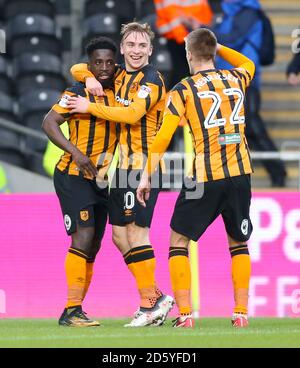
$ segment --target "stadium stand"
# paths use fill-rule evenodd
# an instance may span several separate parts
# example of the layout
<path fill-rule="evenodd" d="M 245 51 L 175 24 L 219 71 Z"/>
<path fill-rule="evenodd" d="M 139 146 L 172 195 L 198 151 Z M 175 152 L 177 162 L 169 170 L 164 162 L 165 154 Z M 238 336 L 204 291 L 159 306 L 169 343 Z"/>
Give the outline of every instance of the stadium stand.
<path fill-rule="evenodd" d="M 119 22 L 116 14 L 112 13 L 99 13 L 88 17 L 83 23 L 83 52 L 84 50 L 84 46 L 88 41 L 90 39 L 97 36 L 101 35 L 112 38 L 117 42 L 119 42 L 119 38 L 118 34 L 119 30 Z"/>
<path fill-rule="evenodd" d="M 31 89 L 37 89 L 46 88 L 60 91 L 65 88 L 65 79 L 62 74 L 61 60 L 58 56 L 44 52 L 37 53 L 25 53 L 14 59 L 14 77 L 17 82 L 16 85 L 18 95 L 21 95 Z"/>
<path fill-rule="evenodd" d="M 7 47 L 7 57 L 0 57 L 0 118 L 19 123 L 22 126 L 30 128 L 34 131 L 42 133 L 41 128 L 41 123 L 45 114 L 57 100 L 66 83 L 62 70 L 63 61 L 62 56 L 61 30 L 56 21 L 56 5 L 53 1 L 45 0 L 14 0 L 10 1 L 1 1 L 3 10 L 2 15 L 6 31 Z M 21 137 L 16 133 L 1 126 L 1 132 L 6 139 L 7 144 L 1 146 L 1 159 L 14 163 L 40 173 L 45 174 L 42 168 L 42 159 L 44 150 L 47 142 L 22 133 Z"/>
<path fill-rule="evenodd" d="M 96 14 L 113 14 L 117 16 L 119 20 L 119 25 L 133 20 L 136 16 L 136 2 L 133 0 L 91 0 L 85 2 L 85 6 L 84 13 L 86 18 L 90 17 Z M 117 33 L 120 30 L 118 29 Z"/>
<path fill-rule="evenodd" d="M 24 124 L 28 127 L 38 131 L 42 132 L 41 127 L 41 123 L 45 115 L 51 106 L 56 103 L 62 91 L 58 91 L 47 89 L 35 89 L 27 92 L 22 95 L 19 99 L 20 115 Z M 27 137 L 26 142 L 28 147 L 38 152 L 43 153 L 46 147 L 45 142 L 36 139 L 31 137 Z"/>

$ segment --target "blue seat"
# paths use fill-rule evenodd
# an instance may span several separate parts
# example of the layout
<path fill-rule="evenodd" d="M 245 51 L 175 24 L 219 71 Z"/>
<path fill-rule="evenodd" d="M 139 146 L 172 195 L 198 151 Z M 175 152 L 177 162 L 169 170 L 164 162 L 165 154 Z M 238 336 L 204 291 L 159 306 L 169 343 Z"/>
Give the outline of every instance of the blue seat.
<path fill-rule="evenodd" d="M 28 74 L 37 73 L 44 73 L 61 74 L 62 72 L 61 63 L 61 59 L 57 55 L 44 52 L 31 53 L 27 52 L 22 54 L 15 58 L 13 62 L 14 66 L 14 76 L 17 77 Z"/>
<path fill-rule="evenodd" d="M 16 85 L 17 93 L 19 96 L 26 93 L 31 90 L 42 89 L 50 89 L 58 91 L 63 91 L 66 87 L 66 83 L 65 79 L 63 75 L 54 74 L 50 73 L 33 73 L 35 74 L 22 75 L 18 77 Z"/>
<path fill-rule="evenodd" d="M 136 16 L 135 11 L 135 0 L 90 0 L 85 3 L 85 10 L 84 8 L 85 17 L 89 17 L 98 14 L 105 14 L 107 13 L 114 14 L 118 17 L 119 21 L 119 29 L 121 24 L 126 23 L 133 20 Z"/>
<path fill-rule="evenodd" d="M 61 91 L 46 89 L 35 89 L 37 90 L 32 90 L 20 96 L 19 101 L 19 109 L 20 115 L 23 119 L 27 117 L 32 114 L 41 113 L 46 113 L 58 100 L 61 94 Z"/>
<path fill-rule="evenodd" d="M 162 49 L 156 49 L 154 55 L 152 55 L 151 59 L 151 63 L 158 69 L 163 76 L 165 80 L 165 83 L 167 87 L 167 89 L 171 87 L 170 84 L 173 66 L 171 56 L 168 50 L 164 48 L 160 48 Z"/>
<path fill-rule="evenodd" d="M 116 15 L 112 13 L 108 13 L 104 14 L 98 14 L 91 16 L 84 20 L 83 25 L 83 37 L 85 38 L 96 35 L 114 35 L 119 33 L 119 29 L 118 20 Z"/>
<path fill-rule="evenodd" d="M 12 39 L 26 35 L 45 35 L 55 37 L 56 35 L 56 26 L 55 22 L 51 18 L 44 15 L 34 14 L 23 14 L 15 16 L 7 21 L 7 36 L 8 40 L 12 40 Z"/>
<path fill-rule="evenodd" d="M 61 55 L 62 47 L 60 40 L 54 36 L 44 35 L 40 35 L 27 35 L 18 37 L 11 40 L 8 46 L 9 52 L 13 58 L 27 52 L 33 53 L 40 52 L 47 52 L 59 56 Z"/>

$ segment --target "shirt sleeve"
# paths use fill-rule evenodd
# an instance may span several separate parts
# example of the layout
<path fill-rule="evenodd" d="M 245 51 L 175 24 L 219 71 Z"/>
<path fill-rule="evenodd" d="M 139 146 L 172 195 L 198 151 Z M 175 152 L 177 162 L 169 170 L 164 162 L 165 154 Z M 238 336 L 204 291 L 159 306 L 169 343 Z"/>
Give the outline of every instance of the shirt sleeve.
<path fill-rule="evenodd" d="M 89 70 L 88 71 L 88 67 L 86 63 L 80 63 L 74 65 L 70 68 L 70 72 L 74 80 L 78 81 L 79 82 L 85 83 L 87 77 L 95 78 L 94 74 Z M 124 69 L 122 65 L 116 64 L 115 67 L 115 77 Z"/>
<path fill-rule="evenodd" d="M 74 85 L 69 88 L 66 89 L 62 94 L 60 98 L 56 104 L 52 106 L 52 110 L 53 110 L 64 117 L 67 120 L 70 116 L 70 110 L 67 105 L 68 99 L 69 98 L 73 96 L 77 96 L 79 95 L 85 97 L 86 97 L 85 87 L 84 84 L 80 83 L 75 83 Z"/>
<path fill-rule="evenodd" d="M 235 68 L 235 70 L 239 71 L 245 77 L 245 81 L 246 87 L 248 87 L 255 74 L 255 65 L 252 60 L 247 57 L 244 55 L 232 49 L 222 45 L 218 52 L 219 56 L 220 56 L 229 63 L 233 65 Z"/>
<path fill-rule="evenodd" d="M 68 98 L 72 96 L 76 96 L 77 95 L 73 92 L 67 90 L 63 92 L 60 98 L 57 103 L 52 106 L 52 110 L 63 116 L 66 120 L 67 119 L 71 116 L 70 111 L 67 105 Z"/>
<path fill-rule="evenodd" d="M 101 118 L 106 120 L 115 121 L 120 123 L 135 124 L 158 102 L 163 94 L 162 92 L 163 86 L 161 85 L 147 82 L 139 86 L 138 90 L 134 96 L 131 103 L 128 107 L 109 107 L 101 105 L 94 103 L 90 103 L 88 108 L 88 112 L 93 115 Z"/>
<path fill-rule="evenodd" d="M 186 88 L 182 83 L 178 83 L 169 93 L 166 100 L 166 104 L 164 112 L 164 116 L 169 115 L 175 115 L 181 118 L 182 118 L 185 112 L 185 101 L 184 90 L 186 90 Z"/>
<path fill-rule="evenodd" d="M 93 73 L 89 71 L 86 63 L 78 63 L 80 64 L 76 64 L 71 67 L 70 72 L 72 76 L 76 81 L 85 83 L 86 78 L 91 77 L 95 77 Z"/>
<path fill-rule="evenodd" d="M 162 125 L 151 146 L 151 149 L 149 153 L 148 158 L 146 165 L 147 171 L 149 175 L 152 175 L 159 163 L 163 155 L 167 149 L 174 134 L 178 126 L 180 121 L 180 117 L 176 115 L 171 115 L 169 114 L 164 116 L 163 120 Z"/>

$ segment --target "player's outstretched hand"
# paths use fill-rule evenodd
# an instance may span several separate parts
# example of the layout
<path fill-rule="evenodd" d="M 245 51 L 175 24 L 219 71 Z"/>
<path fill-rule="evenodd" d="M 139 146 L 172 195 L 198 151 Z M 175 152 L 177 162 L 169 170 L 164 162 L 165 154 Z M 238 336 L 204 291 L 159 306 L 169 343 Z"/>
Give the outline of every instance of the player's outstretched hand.
<path fill-rule="evenodd" d="M 146 202 L 149 198 L 151 188 L 150 179 L 149 177 L 145 172 L 142 176 L 140 183 L 137 190 L 137 198 L 140 204 L 144 207 L 146 207 Z"/>
<path fill-rule="evenodd" d="M 87 77 L 85 81 L 86 87 L 89 93 L 90 93 L 95 96 L 104 96 L 106 95 L 101 84 L 96 78 L 92 77 Z"/>
<path fill-rule="evenodd" d="M 69 97 L 68 100 L 67 105 L 70 110 L 70 113 L 87 113 L 88 111 L 89 101 L 85 98 L 81 96 L 76 96 L 78 97 Z"/>

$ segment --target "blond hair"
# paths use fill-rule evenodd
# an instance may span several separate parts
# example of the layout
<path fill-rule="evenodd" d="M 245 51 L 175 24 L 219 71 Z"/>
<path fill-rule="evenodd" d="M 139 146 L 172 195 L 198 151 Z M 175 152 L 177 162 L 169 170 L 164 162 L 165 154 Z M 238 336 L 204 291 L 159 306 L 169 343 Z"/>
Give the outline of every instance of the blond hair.
<path fill-rule="evenodd" d="M 140 33 L 144 33 L 148 35 L 152 44 L 153 39 L 154 41 L 155 36 L 154 32 L 151 29 L 150 25 L 147 23 L 129 22 L 131 23 L 123 24 L 122 23 L 121 31 L 120 33 L 122 37 L 121 43 L 126 39 L 128 35 L 134 32 Z"/>
<path fill-rule="evenodd" d="M 185 38 L 186 46 L 186 50 L 190 52 L 197 60 L 213 60 L 216 54 L 217 42 L 216 37 L 213 32 L 208 29 L 204 28 L 200 28 L 195 30 L 188 34 L 189 35 Z"/>

